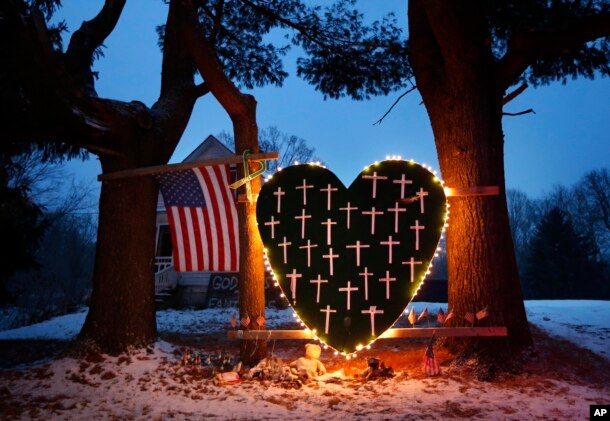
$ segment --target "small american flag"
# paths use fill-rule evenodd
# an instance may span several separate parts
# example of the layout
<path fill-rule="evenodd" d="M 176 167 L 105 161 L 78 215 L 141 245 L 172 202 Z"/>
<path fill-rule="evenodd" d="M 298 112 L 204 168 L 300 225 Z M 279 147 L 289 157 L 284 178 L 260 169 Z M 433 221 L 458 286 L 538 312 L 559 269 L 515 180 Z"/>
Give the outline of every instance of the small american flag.
<path fill-rule="evenodd" d="M 446 317 L 444 311 L 441 309 L 443 308 L 439 308 L 437 315 L 437 320 L 440 324 L 444 324 L 445 322 Z"/>
<path fill-rule="evenodd" d="M 475 323 L 474 322 L 475 316 L 472 312 L 468 312 L 464 315 L 464 319 L 470 323 L 471 324 Z"/>
<path fill-rule="evenodd" d="M 427 376 L 435 376 L 441 374 L 440 366 L 434 355 L 433 349 L 433 345 L 435 341 L 435 336 L 433 335 L 427 347 L 424 357 L 424 370 Z"/>
<path fill-rule="evenodd" d="M 481 310 L 476 313 L 476 319 L 479 320 L 483 319 L 489 316 L 488 308 L 486 306 L 485 308 Z"/>
<path fill-rule="evenodd" d="M 237 325 L 237 319 L 236 312 L 233 312 L 231 318 L 231 325 L 233 329 L 235 329 Z"/>
<path fill-rule="evenodd" d="M 238 219 L 234 196 L 229 189 L 229 165 L 209 166 L 186 170 L 169 172 L 157 176 L 167 211 L 172 240 L 175 270 L 180 272 L 199 271 L 225 271 L 238 272 L 239 250 Z"/>
<path fill-rule="evenodd" d="M 454 317 L 454 315 L 453 311 L 449 311 L 449 309 L 445 317 L 444 322 L 445 323 L 446 323 Z"/>
<path fill-rule="evenodd" d="M 408 316 L 408 319 L 412 326 L 414 326 L 416 322 L 416 314 L 414 308 L 412 308 Z"/>
<path fill-rule="evenodd" d="M 427 309 L 426 307 L 418 317 L 417 319 L 418 321 L 424 318 L 426 318 L 427 319 L 429 314 Z"/>

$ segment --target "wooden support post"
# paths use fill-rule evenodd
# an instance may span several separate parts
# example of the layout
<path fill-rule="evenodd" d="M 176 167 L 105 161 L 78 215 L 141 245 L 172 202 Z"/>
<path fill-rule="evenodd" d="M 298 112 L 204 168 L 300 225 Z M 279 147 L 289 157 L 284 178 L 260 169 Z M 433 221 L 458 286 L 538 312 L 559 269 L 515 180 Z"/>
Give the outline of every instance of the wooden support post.
<path fill-rule="evenodd" d="M 507 336 L 507 329 L 503 326 L 497 327 L 449 327 L 427 328 L 391 328 L 379 337 L 383 339 L 400 338 L 429 338 L 433 336 L 440 337 L 476 337 L 492 337 Z M 227 335 L 229 339 L 241 339 L 278 340 L 282 339 L 301 340 L 308 340 L 316 338 L 311 330 L 306 329 L 304 330 L 239 330 L 229 331 Z"/>
<path fill-rule="evenodd" d="M 475 187 L 468 187 L 454 188 L 446 187 L 445 192 L 446 196 L 451 197 L 477 196 L 499 195 L 499 186 L 477 186 Z"/>
<path fill-rule="evenodd" d="M 139 168 L 98 175 L 98 181 L 107 181 L 130 177 L 152 175 L 181 170 L 191 169 L 206 166 L 229 164 L 236 164 L 244 162 L 242 155 L 231 155 L 224 157 L 212 158 L 195 162 L 186 162 Z M 248 160 L 255 161 L 278 160 L 278 152 L 269 152 L 267 153 L 255 153 L 248 156 Z"/>

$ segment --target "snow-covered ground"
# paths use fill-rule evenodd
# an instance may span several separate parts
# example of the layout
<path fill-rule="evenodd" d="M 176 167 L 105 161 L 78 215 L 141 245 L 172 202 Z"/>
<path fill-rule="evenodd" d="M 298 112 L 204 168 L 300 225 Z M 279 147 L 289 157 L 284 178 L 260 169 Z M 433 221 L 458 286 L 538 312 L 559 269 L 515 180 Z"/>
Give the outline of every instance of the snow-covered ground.
<path fill-rule="evenodd" d="M 329 374 L 300 388 L 273 381 L 245 381 L 232 385 L 219 385 L 204 377 L 198 369 L 177 366 L 175 345 L 160 340 L 150 352 L 142 351 L 130 357 L 91 356 L 77 359 L 67 357 L 0 371 L 0 419 L 75 419 L 199 420 L 290 420 L 331 418 L 351 420 L 406 420 L 433 419 L 528 420 L 532 419 L 589 420 L 589 404 L 610 404 L 610 381 L 603 385 L 544 377 L 537 374 L 521 375 L 512 380 L 488 383 L 461 376 L 448 370 L 435 377 L 427 377 L 419 370 L 400 372 L 393 378 L 380 381 L 362 382 L 345 372 L 350 367 L 328 361 Z M 610 301 L 530 301 L 525 303 L 529 320 L 552 335 L 566 339 L 610 360 Z M 193 334 L 223 334 L 228 328 L 233 309 L 220 310 L 159 311 L 157 318 L 159 332 Z M 87 314 L 85 310 L 34 325 L 0 332 L 0 340 L 17 339 L 50 339 L 69 340 L 76 336 Z M 293 320 L 290 310 L 268 310 L 267 327 L 285 326 Z M 417 313 L 427 308 L 433 313 L 445 306 L 434 303 L 415 303 Z M 324 363 L 327 356 L 324 352 L 321 358 Z"/>
<path fill-rule="evenodd" d="M 525 301 L 528 320 L 553 335 L 567 339 L 598 354 L 610 359 L 610 301 L 576 300 Z M 219 333 L 229 329 L 231 316 L 235 309 L 207 309 L 205 310 L 164 310 L 157 313 L 158 331 L 190 334 Z M 84 322 L 87 309 L 83 309 L 79 312 L 58 317 L 41 323 L 10 330 L 0 331 L 0 339 L 48 339 L 69 340 L 75 338 Z M 271 329 L 288 324 L 293 320 L 292 312 L 288 310 L 267 309 L 266 318 L 267 327 Z M 412 304 L 418 314 L 426 307 L 433 314 L 440 308 L 447 309 L 446 304 L 417 302 Z"/>

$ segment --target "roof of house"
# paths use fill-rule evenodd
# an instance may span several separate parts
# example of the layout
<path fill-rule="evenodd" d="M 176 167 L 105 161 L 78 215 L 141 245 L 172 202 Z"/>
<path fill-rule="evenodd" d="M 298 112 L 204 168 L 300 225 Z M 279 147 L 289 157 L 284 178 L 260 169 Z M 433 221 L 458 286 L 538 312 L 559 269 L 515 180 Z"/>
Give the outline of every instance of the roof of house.
<path fill-rule="evenodd" d="M 232 151 L 218 139 L 212 135 L 209 135 L 206 139 L 185 158 L 182 162 L 194 162 L 199 160 L 219 157 L 231 155 L 234 155 L 234 152 Z"/>

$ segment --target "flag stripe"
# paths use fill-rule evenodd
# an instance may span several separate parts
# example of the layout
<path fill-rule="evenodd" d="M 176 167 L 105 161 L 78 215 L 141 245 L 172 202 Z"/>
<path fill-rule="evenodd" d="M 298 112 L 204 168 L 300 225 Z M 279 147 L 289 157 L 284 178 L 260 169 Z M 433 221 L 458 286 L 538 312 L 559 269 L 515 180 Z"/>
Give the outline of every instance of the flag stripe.
<path fill-rule="evenodd" d="M 239 244 L 237 212 L 234 197 L 229 188 L 229 165 L 195 168 L 187 172 L 162 174 L 158 177 L 164 199 L 168 198 L 166 205 L 174 250 L 174 263 L 176 271 L 239 271 Z"/>

